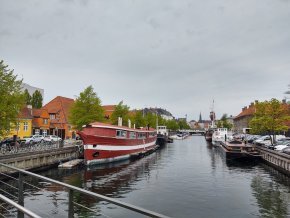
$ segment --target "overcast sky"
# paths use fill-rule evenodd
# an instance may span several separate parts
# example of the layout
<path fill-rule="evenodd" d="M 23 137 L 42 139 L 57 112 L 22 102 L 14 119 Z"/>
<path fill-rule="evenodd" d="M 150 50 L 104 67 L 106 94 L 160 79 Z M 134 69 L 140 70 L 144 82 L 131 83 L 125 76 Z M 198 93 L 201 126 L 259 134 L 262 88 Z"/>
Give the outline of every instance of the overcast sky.
<path fill-rule="evenodd" d="M 59 95 L 74 98 L 89 85 L 93 86 L 103 104 L 116 104 L 122 100 L 131 108 L 160 107 L 167 109 L 176 117 L 184 117 L 186 113 L 189 119 L 198 119 L 200 111 L 204 119 L 208 119 L 212 100 L 215 100 L 215 109 L 218 119 L 224 113 L 236 116 L 242 108 L 255 100 L 264 100 L 274 98 L 282 99 L 290 81 L 290 0 L 117 0 L 24 0 L 0 0 L 0 57 L 27 83 L 45 90 L 44 104 Z"/>

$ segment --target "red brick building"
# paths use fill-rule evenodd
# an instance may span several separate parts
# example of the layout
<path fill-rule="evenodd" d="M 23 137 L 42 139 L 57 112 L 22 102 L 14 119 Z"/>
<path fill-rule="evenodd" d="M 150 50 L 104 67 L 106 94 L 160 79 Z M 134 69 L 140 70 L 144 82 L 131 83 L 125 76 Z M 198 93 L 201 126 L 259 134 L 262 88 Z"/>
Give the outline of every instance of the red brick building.
<path fill-rule="evenodd" d="M 32 117 L 33 115 L 32 124 L 32 134 L 35 135 L 49 135 L 50 131 L 50 121 L 48 111 L 45 109 L 32 109 Z"/>
<path fill-rule="evenodd" d="M 74 138 L 76 133 L 75 132 L 72 128 L 72 125 L 70 124 L 68 119 L 70 107 L 74 104 L 74 99 L 67 98 L 65 97 L 58 96 L 55 98 L 41 108 L 46 110 L 48 111 L 50 122 L 49 134 L 52 135 L 57 135 L 62 138 L 64 139 L 69 138 Z"/>

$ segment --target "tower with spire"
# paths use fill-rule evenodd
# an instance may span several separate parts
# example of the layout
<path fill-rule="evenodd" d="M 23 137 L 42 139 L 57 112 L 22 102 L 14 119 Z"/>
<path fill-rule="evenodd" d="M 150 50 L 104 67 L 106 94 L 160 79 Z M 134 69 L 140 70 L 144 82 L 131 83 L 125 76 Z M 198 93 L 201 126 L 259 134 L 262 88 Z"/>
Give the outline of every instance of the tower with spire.
<path fill-rule="evenodd" d="M 202 118 L 201 113 L 200 111 L 199 120 L 199 121 L 197 122 L 202 123 Z"/>

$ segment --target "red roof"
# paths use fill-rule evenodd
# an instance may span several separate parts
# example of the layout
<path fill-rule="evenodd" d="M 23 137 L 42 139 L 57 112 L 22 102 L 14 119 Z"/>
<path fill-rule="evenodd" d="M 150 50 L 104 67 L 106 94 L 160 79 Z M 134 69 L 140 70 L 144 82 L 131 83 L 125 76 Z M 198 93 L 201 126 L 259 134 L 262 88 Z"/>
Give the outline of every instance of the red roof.
<path fill-rule="evenodd" d="M 250 116 L 254 115 L 255 111 L 255 107 L 256 106 L 252 105 L 248 107 L 243 109 L 241 113 L 234 118 L 234 119 L 238 119 L 246 116 Z"/>
<path fill-rule="evenodd" d="M 31 110 L 33 109 L 27 108 L 27 106 L 26 106 L 22 108 L 20 112 L 18 117 L 24 119 L 31 119 L 33 118 Z"/>
<path fill-rule="evenodd" d="M 41 108 L 47 110 L 49 114 L 56 114 L 56 120 L 51 120 L 54 121 L 56 122 L 54 123 L 68 123 L 68 119 L 69 111 L 74 102 L 74 100 L 69 98 L 58 96 L 52 100 Z"/>

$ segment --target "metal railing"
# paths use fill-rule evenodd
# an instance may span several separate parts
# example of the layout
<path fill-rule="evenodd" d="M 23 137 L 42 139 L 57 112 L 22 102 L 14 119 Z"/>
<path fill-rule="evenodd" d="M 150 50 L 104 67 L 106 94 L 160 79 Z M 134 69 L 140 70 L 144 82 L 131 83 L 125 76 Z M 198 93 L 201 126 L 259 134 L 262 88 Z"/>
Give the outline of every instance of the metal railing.
<path fill-rule="evenodd" d="M 0 195 L 0 199 L 5 202 L 9 204 L 14 207 L 23 214 L 27 215 L 33 218 L 39 218 L 41 217 L 31 211 L 18 204 L 1 194 Z"/>
<path fill-rule="evenodd" d="M 23 188 L 24 180 L 23 176 L 26 175 L 39 179 L 44 181 L 53 183 L 64 187 L 68 189 L 69 196 L 68 203 L 68 217 L 70 218 L 74 217 L 74 204 L 78 204 L 73 202 L 73 196 L 74 192 L 78 192 L 82 194 L 108 202 L 130 210 L 138 213 L 144 215 L 151 217 L 155 217 L 166 218 L 167 216 L 148 210 L 128 203 L 122 202 L 118 200 L 108 197 L 80 188 L 61 182 L 30 172 L 25 170 L 19 169 L 15 167 L 0 163 L 0 166 L 8 168 L 14 170 L 14 171 L 19 173 L 18 184 L 18 204 L 23 207 L 24 207 L 24 194 L 23 196 L 24 191 Z M 20 218 L 24 217 L 24 211 L 17 208 L 18 210 L 18 217 Z"/>

